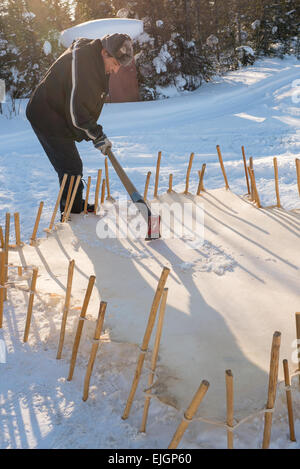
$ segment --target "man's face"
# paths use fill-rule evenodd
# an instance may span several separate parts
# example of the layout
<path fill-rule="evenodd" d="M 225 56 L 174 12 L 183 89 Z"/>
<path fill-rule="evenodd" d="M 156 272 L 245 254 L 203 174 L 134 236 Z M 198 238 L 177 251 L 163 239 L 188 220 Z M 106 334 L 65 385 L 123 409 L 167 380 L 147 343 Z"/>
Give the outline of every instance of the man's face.
<path fill-rule="evenodd" d="M 112 74 L 112 73 L 116 74 L 119 70 L 121 66 L 121 65 L 115 58 L 110 56 L 105 49 L 102 49 L 101 53 L 104 61 L 105 71 L 106 74 Z"/>

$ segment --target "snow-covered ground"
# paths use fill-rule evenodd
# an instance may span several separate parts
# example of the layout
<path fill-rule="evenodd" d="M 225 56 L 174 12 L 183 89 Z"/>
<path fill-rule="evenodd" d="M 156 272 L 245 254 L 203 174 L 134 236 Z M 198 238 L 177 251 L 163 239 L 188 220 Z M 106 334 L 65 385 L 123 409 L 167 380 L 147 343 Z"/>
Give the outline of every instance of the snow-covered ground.
<path fill-rule="evenodd" d="M 195 152 L 194 166 L 191 177 L 191 190 L 195 191 L 198 181 L 197 171 L 203 163 L 207 164 L 205 179 L 207 189 L 219 188 L 224 184 L 218 161 L 216 145 L 220 144 L 231 190 L 238 194 L 244 194 L 246 189 L 241 150 L 243 144 L 247 157 L 253 156 L 258 189 L 263 205 L 275 204 L 273 157 L 277 155 L 278 161 L 282 205 L 286 208 L 300 207 L 295 174 L 295 158 L 300 152 L 299 105 L 292 99 L 298 89 L 292 87 L 300 72 L 300 64 L 294 57 L 283 59 L 267 59 L 257 62 L 254 66 L 230 73 L 212 83 L 204 84 L 199 90 L 170 99 L 156 102 L 105 104 L 100 120 L 106 133 L 113 140 L 114 151 L 138 189 L 142 192 L 147 172 L 152 171 L 149 193 L 152 197 L 157 153 L 162 150 L 160 190 L 166 191 L 169 173 L 173 172 L 174 188 L 178 191 L 184 189 L 184 181 L 190 152 Z M 21 211 L 22 233 L 27 240 L 30 236 L 39 203 L 43 199 L 45 206 L 40 229 L 46 227 L 57 193 L 57 177 L 44 154 L 24 115 L 24 106 L 21 115 L 9 121 L 0 115 L 0 221 L 6 211 Z M 84 164 L 84 176 L 92 175 L 95 186 L 97 169 L 104 166 L 102 154 L 94 149 L 91 143 L 83 142 L 78 145 Z M 111 191 L 113 195 L 122 191 L 118 177 L 111 171 Z"/>
<path fill-rule="evenodd" d="M 157 151 L 162 151 L 160 195 L 168 189 L 168 175 L 173 172 L 174 188 L 177 193 L 184 191 L 186 169 L 190 152 L 195 152 L 190 188 L 194 194 L 198 184 L 197 170 L 206 162 L 205 189 L 210 190 L 225 186 L 216 151 L 217 143 L 221 148 L 231 191 L 240 196 L 246 193 L 246 188 L 241 149 L 244 144 L 247 156 L 253 156 L 256 179 L 262 205 L 275 205 L 273 157 L 278 157 L 280 193 L 283 208 L 295 211 L 264 215 L 233 194 L 211 191 L 204 198 L 208 208 L 207 235 L 202 251 L 186 255 L 170 244 L 146 249 L 141 242 L 135 246 L 113 241 L 106 244 L 96 238 L 94 217 L 75 217 L 71 224 L 72 232 L 59 245 L 61 259 L 57 255 L 57 266 L 49 268 L 47 255 L 55 261 L 55 239 L 50 238 L 37 248 L 25 247 L 26 262 L 42 268 L 31 338 L 24 346 L 22 338 L 27 297 L 20 288 L 10 290 L 2 333 L 7 349 L 7 364 L 0 364 L 5 380 L 1 382 L 0 397 L 2 420 L 0 447 L 34 447 L 167 448 L 180 417 L 176 410 L 153 399 L 150 408 L 149 423 L 146 435 L 138 433 L 143 405 L 142 385 L 139 389 L 130 419 L 125 422 L 121 419 L 135 367 L 139 343 L 161 265 L 170 265 L 172 272 L 170 283 L 170 305 L 176 319 L 173 325 L 170 316 L 165 331 L 173 332 L 173 348 L 178 336 L 187 346 L 189 337 L 180 337 L 180 330 L 191 334 L 191 343 L 186 353 L 194 353 L 193 344 L 200 326 L 199 360 L 194 365 L 212 374 L 210 381 L 225 367 L 253 373 L 258 393 L 243 402 L 242 393 L 237 396 L 238 409 L 244 415 L 253 411 L 253 399 L 262 400 L 261 387 L 266 382 L 271 338 L 276 326 L 283 332 L 283 351 L 288 354 L 294 334 L 293 316 L 299 296 L 296 285 L 299 278 L 299 263 L 292 253 L 297 251 L 300 200 L 297 187 L 295 159 L 300 153 L 299 107 L 296 83 L 300 68 L 299 62 L 291 57 L 283 59 L 265 59 L 250 67 L 229 74 L 192 92 L 158 102 L 114 104 L 105 105 L 100 121 L 114 145 L 114 151 L 137 187 L 142 193 L 147 172 L 153 171 L 149 194 L 152 198 Z M 24 102 L 20 116 L 10 119 L 0 116 L 0 225 L 4 226 L 5 212 L 21 212 L 22 240 L 29 240 L 39 202 L 43 200 L 45 204 L 39 232 L 48 225 L 57 193 L 57 178 L 24 116 Z M 90 399 L 85 403 L 81 400 L 83 380 L 95 315 L 93 302 L 91 324 L 86 329 L 76 375 L 71 383 L 66 381 L 68 362 L 77 315 L 88 275 L 97 274 L 97 292 L 111 305 L 108 314 L 109 337 L 105 335 L 93 375 Z M 60 363 L 55 358 L 68 259 L 82 256 L 83 267 L 77 271 L 83 276 L 74 295 L 64 357 Z M 181 447 L 190 448 L 226 447 L 226 433 L 223 429 L 194 421 L 181 443 Z M 289 443 L 284 390 L 280 388 L 272 433 L 272 447 L 297 447 L 296 443 Z M 235 447 L 260 447 L 262 432 L 262 417 L 257 417 L 238 429 Z M 94 188 L 98 168 L 103 167 L 103 157 L 89 142 L 78 144 L 84 163 L 84 176 L 92 175 Z M 217 342 L 227 344 L 222 363 L 205 356 L 214 340 L 212 327 L 217 327 Z M 177 366 L 184 370 L 178 379 L 189 377 L 194 384 L 185 397 L 188 401 L 195 390 L 195 383 L 209 376 L 194 376 L 182 360 Z M 110 179 L 112 196 L 117 197 L 123 190 L 112 169 Z M 168 368 L 171 357 L 162 346 L 160 364 Z M 135 296 L 130 304 L 130 276 L 125 276 L 129 271 L 135 276 L 132 285 L 137 287 Z M 286 299 L 289 308 L 284 321 L 279 312 Z M 300 431 L 299 406 L 295 405 L 296 431 Z M 115 277 L 113 271 L 119 257 L 121 266 Z M 217 404 L 215 418 L 220 418 L 222 405 Z M 143 297 L 146 304 L 139 318 L 138 313 Z M 251 340 L 256 328 L 260 331 L 254 344 Z M 238 314 L 239 306 L 245 315 L 245 324 Z M 12 253 L 11 260 L 17 262 L 18 253 Z M 203 316 L 193 318 L 198 308 Z M 293 396 L 299 404 L 298 390 Z M 220 390 L 222 385 L 220 380 L 215 387 Z M 213 406 L 207 395 L 208 405 Z"/>

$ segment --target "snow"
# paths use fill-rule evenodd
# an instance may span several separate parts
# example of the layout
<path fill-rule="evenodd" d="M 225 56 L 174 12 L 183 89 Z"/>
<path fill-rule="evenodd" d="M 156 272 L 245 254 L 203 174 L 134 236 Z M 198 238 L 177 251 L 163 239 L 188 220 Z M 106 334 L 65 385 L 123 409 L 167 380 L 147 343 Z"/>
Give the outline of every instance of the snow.
<path fill-rule="evenodd" d="M 45 54 L 46 55 L 50 54 L 52 50 L 52 47 L 50 42 L 49 41 L 45 41 L 43 45 L 43 50 Z"/>
<path fill-rule="evenodd" d="M 251 25 L 252 29 L 255 30 L 260 27 L 261 22 L 259 21 L 261 20 L 255 20 Z"/>
<path fill-rule="evenodd" d="M 248 54 L 254 56 L 255 54 L 254 50 L 249 46 L 240 46 L 235 49 L 238 51 L 243 51 Z"/>
<path fill-rule="evenodd" d="M 207 39 L 206 42 L 208 46 L 209 44 L 209 47 L 213 47 L 217 45 L 219 43 L 219 39 L 215 36 L 214 35 L 210 35 Z"/>
<path fill-rule="evenodd" d="M 282 331 L 281 359 L 288 358 L 292 372 L 296 367 L 291 358 L 295 336 L 294 314 L 299 308 L 299 258 L 296 254 L 299 242 L 300 206 L 294 160 L 300 153 L 299 110 L 293 99 L 295 91 L 293 84 L 299 75 L 299 63 L 293 56 L 282 60 L 269 58 L 205 84 L 196 92 L 180 93 L 168 100 L 105 105 L 100 120 L 113 143 L 113 150 L 138 189 L 142 193 L 147 172 L 152 171 L 149 195 L 152 199 L 157 151 L 162 151 L 158 199 L 165 204 L 177 203 L 181 208 L 185 202 L 204 208 L 204 243 L 197 249 L 192 249 L 188 238 L 164 239 L 149 243 L 127 239 L 98 239 L 97 224 L 111 215 L 114 205 L 107 201 L 98 215 L 73 216 L 70 224 L 60 226 L 46 239 L 43 230 L 49 223 L 57 193 L 57 179 L 25 118 L 23 101 L 20 115 L 12 120 L 0 115 L 0 225 L 4 226 L 5 212 L 20 212 L 22 241 L 30 238 L 39 202 L 45 203 L 39 230 L 40 241 L 37 247 L 27 246 L 9 253 L 9 263 L 39 266 L 39 275 L 30 336 L 27 345 L 22 342 L 28 295 L 30 272 L 19 278 L 15 270 L 10 268 L 8 296 L 0 338 L 6 342 L 6 363 L 0 363 L 2 377 L 0 395 L 2 424 L 0 446 L 4 448 L 166 448 L 185 408 L 203 378 L 212 384 L 199 410 L 199 415 L 220 422 L 225 420 L 225 369 L 233 369 L 235 390 L 235 416 L 237 420 L 262 408 L 266 402 L 271 341 L 274 330 Z M 158 380 L 152 392 L 161 400 L 152 399 L 146 435 L 139 433 L 148 369 L 143 376 L 128 421 L 121 420 L 134 372 L 141 342 L 159 275 L 164 264 L 171 269 L 167 285 L 169 293 L 157 372 Z M 256 209 L 244 196 L 246 189 L 241 150 L 244 144 L 247 158 L 253 155 L 256 181 L 263 206 L 275 205 L 273 157 L 278 159 L 280 196 L 283 208 Z M 179 446 L 185 448 L 226 448 L 226 429 L 195 421 L 191 425 Z M 105 326 L 92 377 L 90 396 L 87 402 L 82 402 L 82 387 L 100 300 L 108 301 Z M 75 328 L 88 279 L 94 273 L 97 281 L 88 310 L 74 378 L 70 383 L 66 381 Z M 289 441 L 284 387 L 280 385 L 273 420 L 271 448 L 298 448 L 300 444 Z M 61 361 L 55 360 L 65 290 L 68 261 L 74 258 L 76 262 L 72 300 L 63 355 Z M 234 442 L 237 448 L 259 448 L 262 440 L 263 416 L 252 418 L 237 430 Z M 104 167 L 103 157 L 89 142 L 77 145 L 84 161 L 84 177 L 92 176 L 91 199 L 95 188 L 97 170 Z M 182 195 L 189 156 L 191 151 L 195 152 L 189 191 L 195 195 L 198 183 L 198 170 L 207 163 L 204 182 L 206 192 L 200 196 Z M 110 167 L 111 194 L 117 201 L 124 192 L 118 179 Z M 299 391 L 294 385 L 293 392 L 296 435 L 300 432 Z M 226 192 L 215 145 L 220 144 L 230 187 Z M 173 173 L 173 194 L 166 194 L 169 173 Z M 194 231 L 201 230 L 200 222 Z"/>
<path fill-rule="evenodd" d="M 153 64 L 156 70 L 157 74 L 159 74 L 162 72 L 166 72 L 167 68 L 166 65 L 167 63 L 172 61 L 172 57 L 168 51 L 167 45 L 165 43 L 161 48 L 158 56 L 153 59 Z"/>
<path fill-rule="evenodd" d="M 81 37 L 92 39 L 98 39 L 108 34 L 119 33 L 128 34 L 133 40 L 143 32 L 143 21 L 141 20 L 124 18 L 115 18 L 111 19 L 102 19 L 94 20 L 79 24 L 63 31 L 60 37 L 60 41 L 63 46 L 68 47 L 72 44 L 73 41 Z"/>

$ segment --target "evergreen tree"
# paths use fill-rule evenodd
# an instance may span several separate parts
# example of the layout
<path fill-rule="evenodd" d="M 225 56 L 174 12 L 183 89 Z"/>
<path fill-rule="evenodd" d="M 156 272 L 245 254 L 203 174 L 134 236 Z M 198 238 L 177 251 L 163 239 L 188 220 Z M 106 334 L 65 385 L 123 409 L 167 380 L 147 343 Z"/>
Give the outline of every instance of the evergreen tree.
<path fill-rule="evenodd" d="M 59 43 L 59 30 L 70 25 L 69 7 L 66 3 L 58 0 L 8 0 L 1 5 L 0 16 L 1 23 L 0 60 L 0 78 L 5 80 L 7 92 L 12 101 L 13 110 L 15 110 L 15 99 L 28 97 L 48 68 L 63 50 Z"/>

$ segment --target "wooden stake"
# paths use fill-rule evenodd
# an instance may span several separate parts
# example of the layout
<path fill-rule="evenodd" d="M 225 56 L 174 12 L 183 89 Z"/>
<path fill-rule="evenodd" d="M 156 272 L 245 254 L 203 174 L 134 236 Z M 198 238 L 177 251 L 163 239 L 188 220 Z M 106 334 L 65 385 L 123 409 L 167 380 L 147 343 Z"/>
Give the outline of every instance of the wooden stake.
<path fill-rule="evenodd" d="M 66 220 L 66 214 L 68 209 L 69 203 L 71 196 L 74 182 L 75 178 L 75 177 L 73 174 L 70 178 L 70 181 L 68 189 L 66 201 L 63 214 L 62 222 L 65 222 Z"/>
<path fill-rule="evenodd" d="M 104 178 L 102 182 L 101 195 L 101 203 L 102 205 L 105 201 L 105 193 L 106 185 L 106 181 Z"/>
<path fill-rule="evenodd" d="M 78 175 L 76 179 L 75 185 L 74 188 L 70 202 L 68 206 L 67 212 L 66 215 L 66 221 L 68 221 L 70 215 L 74 202 L 75 198 L 77 193 L 78 187 L 81 181 L 81 175 Z"/>
<path fill-rule="evenodd" d="M 224 163 L 223 165 L 223 160 L 221 152 L 220 147 L 221 146 L 217 145 L 217 149 L 219 160 L 223 175 L 225 183 L 225 186 L 228 191 L 229 187 L 229 186 L 226 173 L 225 170 Z"/>
<path fill-rule="evenodd" d="M 250 172 L 251 187 L 250 196 L 251 194 L 250 200 L 253 201 L 255 200 L 254 188 L 253 185 L 250 171 L 249 174 Z M 250 157 L 249 159 L 249 163 L 250 169 L 254 170 L 253 163 L 253 157 Z"/>
<path fill-rule="evenodd" d="M 83 401 L 85 401 L 88 399 L 89 391 L 90 380 L 95 360 L 99 345 L 100 337 L 104 321 L 105 311 L 108 303 L 101 301 L 100 306 L 94 337 L 90 356 L 87 368 L 84 382 Z"/>
<path fill-rule="evenodd" d="M 10 213 L 6 213 L 5 230 L 4 250 L 5 252 L 5 265 L 4 284 L 6 284 L 8 279 L 8 263 L 9 247 L 10 227 Z M 7 290 L 8 289 L 4 288 L 4 301 L 8 300 L 7 299 Z"/>
<path fill-rule="evenodd" d="M 122 418 L 124 420 L 128 418 L 132 404 L 139 381 L 145 357 L 145 353 L 147 352 L 148 346 L 150 340 L 156 317 L 157 310 L 160 302 L 170 269 L 166 267 L 164 267 L 158 284 L 151 308 L 148 321 L 143 340 L 139 357 L 136 368 L 136 370 L 124 412 Z"/>
<path fill-rule="evenodd" d="M 20 228 L 20 226 L 19 213 L 17 212 L 15 213 L 14 214 L 14 218 L 15 230 L 16 246 L 21 246 Z"/>
<path fill-rule="evenodd" d="M 197 192 L 198 197 L 202 191 L 204 191 L 204 185 L 203 183 L 205 170 L 206 168 L 206 164 L 203 164 L 202 167 L 201 171 L 198 171 L 199 181 Z"/>
<path fill-rule="evenodd" d="M 87 214 L 88 212 L 87 213 L 88 201 L 89 196 L 91 181 L 91 176 L 88 176 L 88 181 L 87 185 L 85 201 L 84 208 L 84 213 Z"/>
<path fill-rule="evenodd" d="M 258 192 L 256 182 L 254 169 L 252 169 L 253 179 L 254 190 L 255 198 L 257 205 L 258 208 L 261 208 L 260 198 Z"/>
<path fill-rule="evenodd" d="M 158 154 L 156 170 L 155 179 L 154 197 L 155 198 L 157 197 L 158 193 L 159 176 L 160 168 L 161 158 L 162 152 L 160 151 L 159 150 Z"/>
<path fill-rule="evenodd" d="M 1 249 L 4 248 L 4 240 L 2 227 L 0 225 L 0 247 Z"/>
<path fill-rule="evenodd" d="M 250 176 L 253 189 L 254 196 L 253 201 L 255 201 L 257 205 L 257 208 L 261 208 L 261 205 L 259 195 L 257 189 L 255 178 L 254 170 L 248 167 Z"/>
<path fill-rule="evenodd" d="M 186 184 L 184 194 L 188 194 L 189 184 L 190 175 L 192 167 L 192 165 L 194 157 L 194 153 L 191 153 L 190 157 L 189 162 L 188 168 L 186 176 Z"/>
<path fill-rule="evenodd" d="M 30 245 L 33 246 L 35 245 L 36 241 L 36 236 L 40 220 L 44 204 L 44 202 L 40 202 L 40 203 L 36 219 L 32 235 L 30 241 Z"/>
<path fill-rule="evenodd" d="M 73 376 L 76 363 L 76 360 L 79 346 L 83 328 L 84 321 L 86 314 L 87 309 L 95 281 L 95 276 L 90 276 L 89 281 L 84 300 L 78 324 L 74 342 L 72 352 L 71 360 L 70 364 L 69 373 L 67 380 L 71 381 Z"/>
<path fill-rule="evenodd" d="M 102 175 L 102 169 L 99 169 L 98 171 L 96 187 L 95 192 L 95 201 L 94 214 L 96 215 L 99 203 L 99 194 L 101 181 Z"/>
<path fill-rule="evenodd" d="M 148 200 L 147 199 L 148 190 L 150 181 L 151 174 L 150 170 L 147 174 L 145 185 L 144 194 L 144 201 Z"/>
<path fill-rule="evenodd" d="M 153 385 L 154 377 L 155 372 L 156 368 L 160 343 L 162 332 L 164 317 L 167 299 L 168 293 L 168 288 L 165 288 L 162 296 L 159 315 L 157 328 L 154 346 L 151 363 L 151 370 L 148 377 L 148 388 L 147 393 L 148 395 L 151 391 L 150 387 Z M 146 432 L 146 427 L 150 402 L 151 398 L 146 395 L 145 400 L 143 416 L 140 431 L 142 432 Z"/>
<path fill-rule="evenodd" d="M 37 278 L 38 273 L 38 269 L 34 268 L 36 269 L 33 269 L 32 282 L 31 280 L 30 294 L 28 306 L 24 335 L 23 342 L 27 342 L 30 329 L 32 313 L 33 304 L 35 291 Z"/>
<path fill-rule="evenodd" d="M 275 186 L 277 202 L 277 207 L 279 208 L 281 207 L 279 191 L 279 186 L 278 169 L 277 159 L 275 156 L 273 159 L 274 166 L 275 182 Z"/>
<path fill-rule="evenodd" d="M 46 231 L 52 231 L 54 225 L 55 219 L 57 212 L 61 199 L 65 186 L 67 180 L 68 174 L 64 174 L 63 178 L 58 195 L 56 202 L 51 219 L 48 230 Z"/>
<path fill-rule="evenodd" d="M 225 375 L 226 381 L 226 385 L 227 407 L 227 426 L 229 427 L 233 427 L 234 425 L 234 400 L 233 379 L 233 375 L 231 370 L 226 370 Z M 233 449 L 234 435 L 232 431 L 228 430 L 227 431 L 227 439 L 228 449 Z"/>
<path fill-rule="evenodd" d="M 254 201 L 254 198 L 252 194 L 253 194 L 253 184 L 251 171 L 251 167 L 249 165 L 248 168 L 247 167 L 249 174 L 251 186 L 250 195 L 250 201 Z"/>
<path fill-rule="evenodd" d="M 298 359 L 298 371 L 300 371 L 300 312 L 296 312 L 295 314 L 296 324 L 296 331 L 297 341 Z M 300 384 L 300 374 L 299 376 L 299 386 Z"/>
<path fill-rule="evenodd" d="M 5 281 L 5 261 L 6 255 L 5 251 L 1 251 L 0 254 L 0 328 L 2 328 L 3 320 L 4 301 L 5 295 L 5 291 L 4 287 Z"/>
<path fill-rule="evenodd" d="M 182 438 L 182 437 L 193 418 L 209 387 L 209 381 L 203 380 L 184 415 L 184 417 L 178 427 L 173 437 L 171 442 L 168 447 L 168 449 L 176 449 Z"/>
<path fill-rule="evenodd" d="M 279 357 L 281 337 L 281 333 L 276 331 L 273 336 L 271 355 L 270 366 L 269 378 L 268 399 L 266 409 L 274 409 L 275 402 L 276 396 L 278 375 Z M 272 420 L 272 412 L 266 412 L 265 415 L 264 432 L 262 449 L 268 449 L 269 447 L 271 434 Z"/>
<path fill-rule="evenodd" d="M 21 247 L 23 243 L 21 242 L 20 229 L 20 225 L 19 214 L 17 211 L 14 215 L 15 232 L 16 244 L 17 247 Z M 22 276 L 22 267 L 19 266 L 17 269 L 18 275 L 19 277 Z"/>
<path fill-rule="evenodd" d="M 109 175 L 108 164 L 108 159 L 106 156 L 105 161 L 105 177 L 106 181 L 107 195 L 107 199 L 109 200 L 111 198 L 110 193 Z"/>
<path fill-rule="evenodd" d="M 70 302 L 71 298 L 71 293 L 73 277 L 75 263 L 74 259 L 69 262 L 67 283 L 65 300 L 63 312 L 60 336 L 57 354 L 56 358 L 59 359 L 61 358 L 64 342 L 65 333 L 67 318 L 69 311 Z"/>
<path fill-rule="evenodd" d="M 297 181 L 298 189 L 299 197 L 300 195 L 300 159 L 296 158 L 295 160 L 296 164 L 296 169 Z"/>
<path fill-rule="evenodd" d="M 245 153 L 244 146 L 242 146 L 242 151 L 244 166 L 246 181 L 248 194 L 250 195 L 250 190 L 248 174 L 247 170 L 247 166 Z"/>
<path fill-rule="evenodd" d="M 169 193 L 171 193 L 173 190 L 172 185 L 173 187 L 173 174 L 169 174 L 169 187 L 167 191 Z"/>
<path fill-rule="evenodd" d="M 286 394 L 288 413 L 289 424 L 290 436 L 290 440 L 292 441 L 296 441 L 294 423 L 293 409 L 292 398 L 291 390 L 290 388 L 291 384 L 289 371 L 288 360 L 284 359 L 283 362 L 284 373 L 286 390 Z"/>

